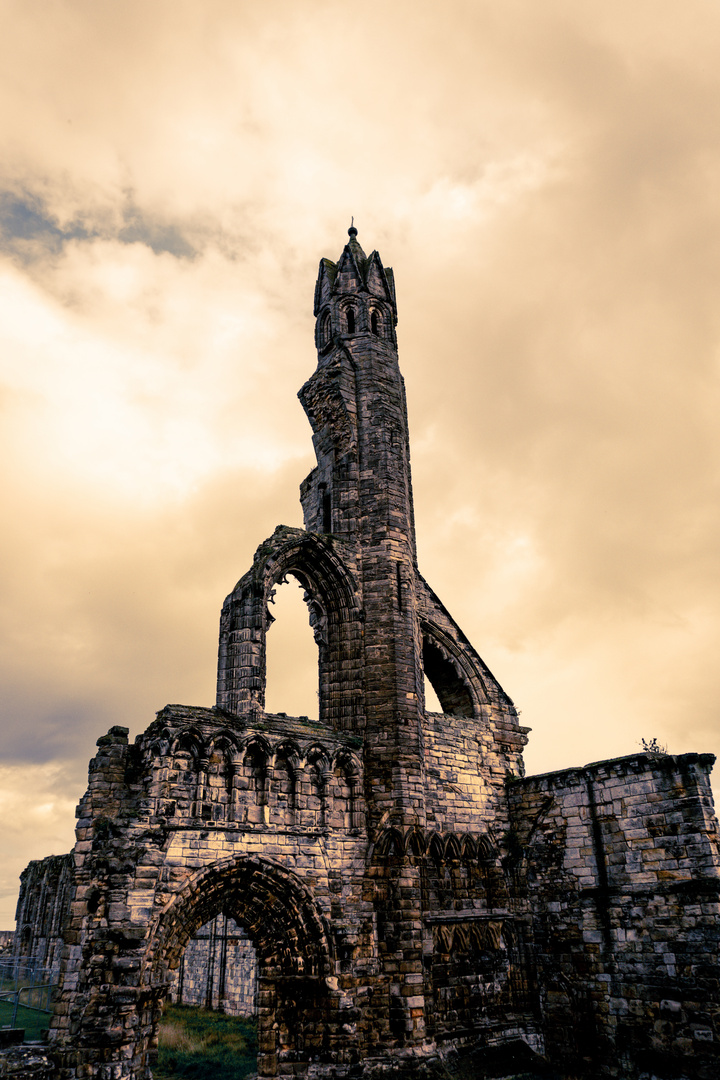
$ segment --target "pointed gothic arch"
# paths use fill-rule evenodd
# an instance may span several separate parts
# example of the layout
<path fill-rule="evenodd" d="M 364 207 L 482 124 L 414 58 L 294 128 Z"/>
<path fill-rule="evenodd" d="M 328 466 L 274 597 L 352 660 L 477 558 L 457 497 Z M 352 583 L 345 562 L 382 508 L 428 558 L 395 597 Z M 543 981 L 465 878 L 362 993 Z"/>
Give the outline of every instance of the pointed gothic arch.
<path fill-rule="evenodd" d="M 428 619 L 421 619 L 423 665 L 425 674 L 437 696 L 445 714 L 471 718 L 480 716 L 488 700 L 487 690 L 481 672 L 473 661 L 471 649 L 456 641 L 438 625 Z"/>
<path fill-rule="evenodd" d="M 171 972 L 177 969 L 188 942 L 202 926 L 221 913 L 243 927 L 255 949 L 258 965 L 259 1076 L 275 1076 L 279 1056 L 287 1063 L 307 1061 L 310 1052 L 319 1053 L 327 1043 L 326 1014 L 332 1003 L 333 986 L 327 982 L 333 968 L 331 937 L 327 926 L 310 892 L 295 873 L 266 858 L 235 857 L 202 869 L 187 880 L 155 919 L 145 955 L 142 981 L 148 993 L 143 997 L 148 1007 L 138 1026 L 138 1039 L 147 1041 L 151 1062 L 162 1001 L 171 986 Z"/>
<path fill-rule="evenodd" d="M 234 714 L 250 714 L 264 710 L 266 670 L 266 636 L 270 619 L 268 605 L 273 588 L 288 575 L 295 577 L 304 589 L 319 653 L 319 719 L 338 730 L 363 730 L 364 720 L 361 705 L 361 654 L 362 618 L 354 578 L 330 544 L 321 535 L 280 526 L 273 536 L 258 549 L 252 569 L 244 576 L 225 602 L 222 612 L 218 672 L 218 706 Z"/>
<path fill-rule="evenodd" d="M 196 931 L 217 913 L 225 913 L 244 927 L 264 965 L 266 977 L 301 977 L 324 978 L 332 973 L 332 948 L 328 928 L 309 890 L 294 872 L 269 859 L 249 856 L 237 856 L 205 867 L 189 877 L 156 918 L 150 934 L 147 957 L 152 983 L 162 982 L 168 971 L 175 968 L 187 943 Z"/>

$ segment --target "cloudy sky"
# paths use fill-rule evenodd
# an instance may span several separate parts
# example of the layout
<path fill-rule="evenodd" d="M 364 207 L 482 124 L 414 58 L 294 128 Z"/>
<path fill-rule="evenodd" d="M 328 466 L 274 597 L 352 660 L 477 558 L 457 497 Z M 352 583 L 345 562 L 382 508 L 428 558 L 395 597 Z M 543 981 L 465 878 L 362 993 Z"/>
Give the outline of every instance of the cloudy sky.
<path fill-rule="evenodd" d="M 397 275 L 401 366 L 407 383 L 421 569 L 533 727 L 526 763 L 533 773 L 633 752 L 654 736 L 672 752 L 720 750 L 719 446 L 720 242 L 720 6 L 713 0 L 450 0 L 349 3 L 340 0 L 52 0 L 0 0 L 0 395 L 3 523 L 0 535 L 2 866 L 0 928 L 12 926 L 19 872 L 28 859 L 70 850 L 74 815 L 96 739 L 115 723 L 140 733 L 165 703 L 213 704 L 219 605 L 276 524 L 300 525 L 297 485 L 313 465 L 310 430 L 295 393 L 314 368 L 312 297 L 319 258 L 340 256 L 352 214 L 367 253 L 376 247 Z M 269 707 L 314 712 L 312 639 L 295 588 L 281 590 L 271 641 Z"/>

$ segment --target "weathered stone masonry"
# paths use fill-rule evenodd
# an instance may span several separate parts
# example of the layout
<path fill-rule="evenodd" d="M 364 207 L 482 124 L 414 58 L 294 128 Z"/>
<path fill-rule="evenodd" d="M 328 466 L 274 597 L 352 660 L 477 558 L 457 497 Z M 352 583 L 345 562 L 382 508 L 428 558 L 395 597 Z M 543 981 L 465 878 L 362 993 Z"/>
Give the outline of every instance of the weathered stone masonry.
<path fill-rule="evenodd" d="M 317 466 L 300 487 L 305 529 L 278 527 L 226 600 L 221 614 L 217 704 L 211 708 L 167 706 L 131 746 L 122 727 L 101 738 L 78 814 L 74 897 L 66 926 L 61 995 L 51 1033 L 59 1078 L 150 1078 L 161 1004 L 176 978 L 183 950 L 199 929 L 220 914 L 243 927 L 256 951 L 261 1075 L 343 1076 L 449 1060 L 453 1052 L 473 1053 L 486 1075 L 507 1075 L 511 1054 L 551 1065 L 562 1077 L 717 1077 L 719 1034 L 717 927 L 720 860 L 708 778 L 712 757 L 640 755 L 547 776 L 524 778 L 522 754 L 527 735 L 512 703 L 417 569 L 404 385 L 397 363 L 395 285 L 376 252 L 366 258 L 353 228 L 339 262 L 322 259 L 315 293 L 317 368 L 299 393 L 312 427 Z M 303 585 L 319 657 L 319 721 L 265 713 L 265 644 L 273 589 L 290 574 Z M 436 690 L 443 714 L 425 712 L 424 675 Z"/>
<path fill-rule="evenodd" d="M 20 892 L 16 912 L 16 928 L 11 955 L 19 968 L 29 973 L 33 971 L 47 972 L 52 980 L 59 975 L 63 948 L 62 932 L 67 916 L 74 888 L 73 857 L 69 855 L 53 856 L 31 862 L 21 875 Z"/>
<path fill-rule="evenodd" d="M 180 965 L 169 994 L 175 1002 L 217 1010 L 234 1016 L 254 1017 L 257 992 L 257 968 L 255 952 L 243 929 L 232 920 L 222 915 L 218 915 L 198 931 L 188 944 L 181 958 Z"/>
<path fill-rule="evenodd" d="M 547 1047 L 553 1060 L 592 1058 L 620 1076 L 634 1076 L 639 1067 L 651 1076 L 720 1076 L 718 1048 L 718 837 L 708 779 L 714 756 L 644 754 L 512 782 L 508 791 L 518 847 L 514 864 L 519 886 L 527 892 L 533 916 L 534 937 Z"/>

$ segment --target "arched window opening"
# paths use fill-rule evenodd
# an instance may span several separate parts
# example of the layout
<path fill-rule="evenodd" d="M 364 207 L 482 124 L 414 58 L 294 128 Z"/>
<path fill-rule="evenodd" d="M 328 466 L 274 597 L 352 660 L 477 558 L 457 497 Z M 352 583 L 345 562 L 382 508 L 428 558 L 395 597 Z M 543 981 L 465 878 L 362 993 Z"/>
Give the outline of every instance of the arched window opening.
<path fill-rule="evenodd" d="M 293 577 L 277 586 L 270 609 L 274 620 L 267 634 L 266 655 L 266 711 L 273 713 L 283 712 L 287 715 L 317 719 L 319 715 L 319 659 L 318 648 L 323 638 L 322 614 L 316 605 L 310 610 L 304 599 L 304 589 Z M 308 622 L 312 618 L 312 629 Z"/>
<path fill-rule="evenodd" d="M 430 638 L 425 638 L 423 644 L 423 661 L 425 676 L 434 690 L 444 714 L 463 717 L 472 717 L 474 713 L 472 697 L 468 686 L 458 673 L 454 665 Z M 426 698 L 426 711 L 428 706 Z"/>
<path fill-rule="evenodd" d="M 321 346 L 328 344 L 331 338 L 331 317 L 329 312 L 326 312 L 323 317 L 321 322 L 320 339 Z"/>
<path fill-rule="evenodd" d="M 371 331 L 374 335 L 379 336 L 380 334 L 380 319 L 379 314 L 376 309 L 371 312 Z"/>
<path fill-rule="evenodd" d="M 347 334 L 353 334 L 356 332 L 356 322 L 355 309 L 352 307 L 348 307 L 346 311 L 346 316 Z"/>

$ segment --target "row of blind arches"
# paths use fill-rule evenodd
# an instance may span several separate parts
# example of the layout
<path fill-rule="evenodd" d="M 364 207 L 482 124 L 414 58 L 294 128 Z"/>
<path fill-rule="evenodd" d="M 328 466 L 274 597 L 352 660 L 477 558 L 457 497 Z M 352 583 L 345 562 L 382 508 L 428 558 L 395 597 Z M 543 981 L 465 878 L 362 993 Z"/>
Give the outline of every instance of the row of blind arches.
<path fill-rule="evenodd" d="M 175 737 L 161 737 L 153 743 L 151 771 L 148 778 L 148 812 L 168 818 L 188 818 L 246 824 L 333 828 L 354 831 L 360 827 L 359 806 L 360 780 L 358 762 L 346 748 L 340 748 L 331 754 L 322 744 L 313 744 L 303 749 L 290 739 L 272 746 L 267 739 L 256 736 L 241 744 L 231 735 L 219 735 L 206 742 L 195 731 L 186 731 Z"/>
<path fill-rule="evenodd" d="M 436 956 L 444 954 L 447 956 L 459 954 L 484 954 L 491 952 L 506 951 L 507 947 L 505 940 L 505 926 L 502 919 L 466 925 L 438 925 L 433 927 L 433 943 Z"/>
<path fill-rule="evenodd" d="M 487 833 L 452 833 L 442 834 L 436 831 L 425 832 L 415 827 L 404 833 L 396 827 L 389 827 L 382 832 L 375 845 L 374 854 L 376 858 L 385 858 L 409 856 L 420 858 L 428 857 L 437 864 L 460 862 L 473 863 L 490 866 L 498 862 L 499 852 Z"/>

